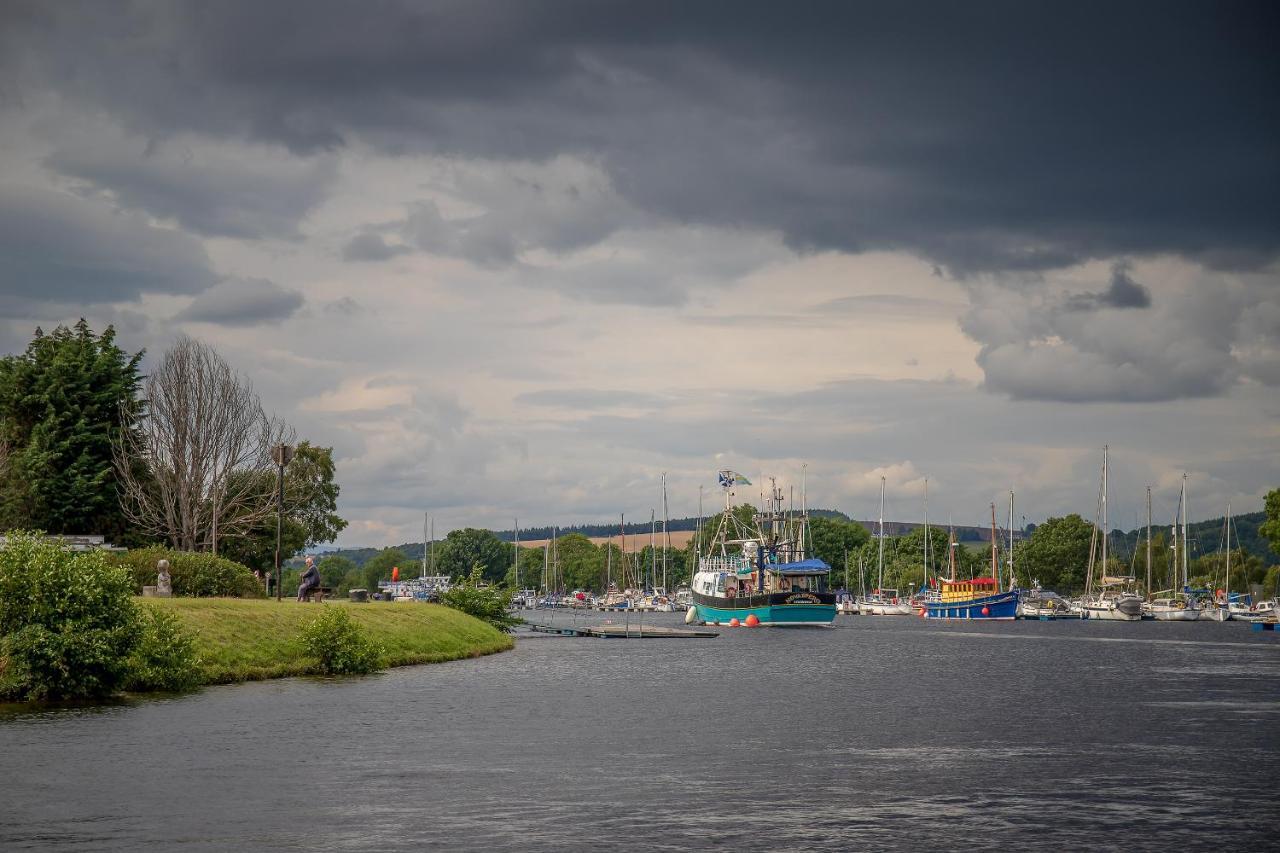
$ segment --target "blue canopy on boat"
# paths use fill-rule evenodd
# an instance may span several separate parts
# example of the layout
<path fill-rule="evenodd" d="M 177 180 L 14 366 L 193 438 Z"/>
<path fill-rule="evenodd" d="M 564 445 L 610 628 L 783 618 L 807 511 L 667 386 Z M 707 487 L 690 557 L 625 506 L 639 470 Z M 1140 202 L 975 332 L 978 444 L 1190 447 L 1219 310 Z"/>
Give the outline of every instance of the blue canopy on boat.
<path fill-rule="evenodd" d="M 766 565 L 766 569 L 775 573 L 791 575 L 808 575 L 827 574 L 830 570 L 830 566 L 820 559 L 811 558 L 805 560 L 791 563 Z"/>

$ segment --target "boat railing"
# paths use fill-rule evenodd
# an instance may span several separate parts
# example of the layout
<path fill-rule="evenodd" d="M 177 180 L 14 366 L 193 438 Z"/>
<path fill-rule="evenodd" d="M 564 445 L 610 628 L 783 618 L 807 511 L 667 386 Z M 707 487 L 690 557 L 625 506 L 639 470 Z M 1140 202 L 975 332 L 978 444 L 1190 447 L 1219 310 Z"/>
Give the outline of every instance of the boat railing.
<path fill-rule="evenodd" d="M 701 558 L 699 567 L 701 571 L 718 572 L 726 572 L 734 574 L 742 574 L 749 573 L 755 569 L 748 558 L 740 556 L 711 556 Z"/>

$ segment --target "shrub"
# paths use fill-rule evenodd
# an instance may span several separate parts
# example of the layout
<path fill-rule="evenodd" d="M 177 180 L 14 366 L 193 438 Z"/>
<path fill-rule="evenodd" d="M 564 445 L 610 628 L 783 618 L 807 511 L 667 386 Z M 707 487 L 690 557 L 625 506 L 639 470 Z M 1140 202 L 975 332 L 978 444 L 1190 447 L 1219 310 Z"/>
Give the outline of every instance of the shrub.
<path fill-rule="evenodd" d="M 157 573 L 157 563 L 161 558 L 170 560 L 170 573 L 173 593 L 178 596 L 207 597 L 215 596 L 251 598 L 265 596 L 264 587 L 247 566 L 210 554 L 174 551 L 156 547 L 130 551 L 113 557 L 127 567 L 132 575 L 135 591 L 140 593 L 143 586 L 154 585 Z"/>
<path fill-rule="evenodd" d="M 318 659 L 321 671 L 326 674 L 365 674 L 381 669 L 385 651 L 366 637 L 362 628 L 352 620 L 344 606 L 324 606 L 320 615 L 302 629 L 301 640 L 306 653 Z"/>
<path fill-rule="evenodd" d="M 141 623 L 137 605 L 132 601 L 130 577 L 121 567 L 110 564 L 101 551 L 75 553 L 63 546 L 30 534 L 10 534 L 0 553 L 0 635 L 4 636 L 5 653 L 4 690 L 7 695 L 28 700 L 89 698 L 107 695 L 119 689 L 128 675 L 129 656 L 140 640 Z"/>
<path fill-rule="evenodd" d="M 509 612 L 511 593 L 501 588 L 484 584 L 482 578 L 482 567 L 477 562 L 472 568 L 470 577 L 462 583 L 451 587 L 441 595 L 440 600 L 442 604 L 461 611 L 486 622 L 504 632 L 508 632 L 523 621 Z"/>
<path fill-rule="evenodd" d="M 183 625 L 176 613 L 145 606 L 140 609 L 143 615 L 141 638 L 129 661 L 129 673 L 125 685 L 129 690 L 179 692 L 192 689 L 202 681 L 201 661 L 196 651 L 195 638 Z"/>

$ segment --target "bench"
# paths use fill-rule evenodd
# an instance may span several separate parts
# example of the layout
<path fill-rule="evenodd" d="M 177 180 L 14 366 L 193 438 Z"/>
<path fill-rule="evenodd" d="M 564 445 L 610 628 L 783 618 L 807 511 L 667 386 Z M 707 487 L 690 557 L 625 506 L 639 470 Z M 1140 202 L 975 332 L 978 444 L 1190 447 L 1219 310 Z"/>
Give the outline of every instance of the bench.
<path fill-rule="evenodd" d="M 333 591 L 332 587 L 320 586 L 311 590 L 307 595 L 307 601 L 321 602 L 327 597 L 332 597 Z"/>

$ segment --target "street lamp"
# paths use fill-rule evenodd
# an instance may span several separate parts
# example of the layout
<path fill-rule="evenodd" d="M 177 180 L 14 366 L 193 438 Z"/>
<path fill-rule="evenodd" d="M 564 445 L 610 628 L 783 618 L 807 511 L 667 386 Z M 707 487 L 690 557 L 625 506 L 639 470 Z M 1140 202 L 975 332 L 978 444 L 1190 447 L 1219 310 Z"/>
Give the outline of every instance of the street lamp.
<path fill-rule="evenodd" d="M 294 447 L 281 443 L 273 447 L 271 452 L 272 458 L 278 469 L 277 512 L 276 546 L 275 553 L 275 577 L 277 597 L 277 601 L 282 601 L 282 556 L 281 552 L 282 524 L 284 489 L 284 471 L 294 455 Z"/>

